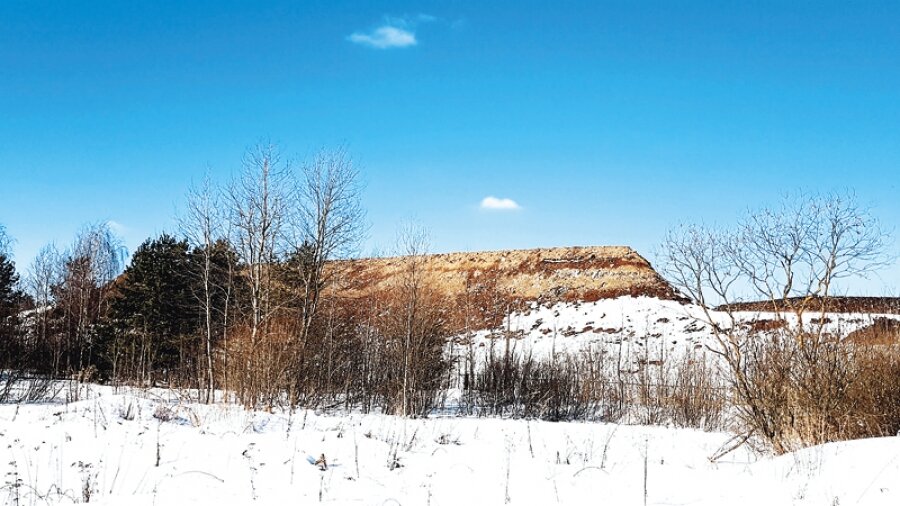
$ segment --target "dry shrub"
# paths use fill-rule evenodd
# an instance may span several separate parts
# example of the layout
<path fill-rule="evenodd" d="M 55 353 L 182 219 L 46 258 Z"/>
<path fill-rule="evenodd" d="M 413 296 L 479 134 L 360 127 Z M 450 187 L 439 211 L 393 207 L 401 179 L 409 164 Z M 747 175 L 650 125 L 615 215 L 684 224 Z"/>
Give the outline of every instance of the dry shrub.
<path fill-rule="evenodd" d="M 13 399 L 16 385 L 22 378 L 22 373 L 19 371 L 11 371 L 0 371 L 0 403 L 5 403 L 12 399 Z"/>
<path fill-rule="evenodd" d="M 900 433 L 900 349 L 895 345 L 887 347 L 875 346 L 863 348 L 861 352 L 857 352 L 854 362 L 856 369 L 856 379 L 851 386 L 849 395 L 862 409 L 858 410 L 859 415 L 855 416 L 854 424 L 846 424 L 847 434 L 852 437 L 891 436 Z"/>
<path fill-rule="evenodd" d="M 632 410 L 630 421 L 647 425 L 671 424 L 675 426 L 714 430 L 723 428 L 727 405 L 727 386 L 719 370 L 713 365 L 713 361 L 704 354 L 687 353 L 683 355 L 656 360 L 640 359 L 638 370 L 632 373 Z"/>
<path fill-rule="evenodd" d="M 444 398 L 446 377 L 451 365 L 443 351 L 446 342 L 445 317 L 447 302 L 432 297 L 429 290 L 422 288 L 417 292 L 414 311 L 410 311 L 410 298 L 396 293 L 375 293 L 363 300 L 340 299 L 323 301 L 319 314 L 305 336 L 300 330 L 299 319 L 287 309 L 265 321 L 254 339 L 249 325 L 236 325 L 230 330 L 227 347 L 218 356 L 219 384 L 225 385 L 240 403 L 248 407 L 301 406 L 308 408 L 358 408 L 364 411 L 377 410 L 412 415 L 426 415 L 438 406 Z"/>
<path fill-rule="evenodd" d="M 549 360 L 531 369 L 524 385 L 526 387 L 522 393 L 524 410 L 524 416 L 530 418 L 539 418 L 554 421 L 586 419 L 593 410 L 597 399 L 587 394 L 584 384 L 584 379 L 579 370 L 580 362 L 571 358 L 564 360 Z"/>
<path fill-rule="evenodd" d="M 586 376 L 581 374 L 579 360 L 567 355 L 555 358 L 535 359 L 531 354 L 523 355 L 513 351 L 500 354 L 490 353 L 477 368 L 470 389 L 466 391 L 466 401 L 471 411 L 483 415 L 507 416 L 537 418 L 554 421 L 591 418 L 598 410 L 594 404 L 597 400 L 591 395 L 590 382 Z"/>
<path fill-rule="evenodd" d="M 539 359 L 515 351 L 496 353 L 491 350 L 475 368 L 474 378 L 465 390 L 464 407 L 471 414 L 536 418 L 554 421 L 567 420 L 595 420 L 618 423 L 665 424 L 709 430 L 722 428 L 727 408 L 725 386 L 718 372 L 705 357 L 686 355 L 680 359 L 667 361 L 646 361 L 635 370 L 625 370 L 619 358 L 601 350 L 589 350 Z"/>
<path fill-rule="evenodd" d="M 871 325 L 852 332 L 847 336 L 846 341 L 859 344 L 878 345 L 885 345 L 900 344 L 900 321 L 890 318 L 880 317 L 875 319 Z"/>
<path fill-rule="evenodd" d="M 726 387 L 720 372 L 706 355 L 702 354 L 698 356 L 686 355 L 677 363 L 673 373 L 674 381 L 673 388 L 668 398 L 668 407 L 674 425 L 681 427 L 691 427 L 714 430 L 723 428 L 724 418 L 728 405 Z"/>
<path fill-rule="evenodd" d="M 161 422 L 168 422 L 175 418 L 176 414 L 174 410 L 170 407 L 162 404 L 159 404 L 155 409 L 152 416 Z"/>
<path fill-rule="evenodd" d="M 369 382 L 369 390 L 376 392 L 377 401 L 385 411 L 400 414 L 420 416 L 427 415 L 440 404 L 445 387 L 445 379 L 450 368 L 449 359 L 444 352 L 448 333 L 446 329 L 448 303 L 429 287 L 424 286 L 417 288 L 415 297 L 401 289 L 388 292 L 383 309 L 374 321 L 373 333 L 383 344 L 375 349 L 379 354 L 365 358 L 374 361 L 375 368 Z"/>
<path fill-rule="evenodd" d="M 292 367 L 295 348 L 283 324 L 271 324 L 253 341 L 251 337 L 251 329 L 247 326 L 238 326 L 233 329 L 227 352 L 228 360 L 227 374 L 230 386 L 240 403 L 250 408 L 271 407 L 282 404 L 289 389 L 289 372 Z"/>
<path fill-rule="evenodd" d="M 876 346 L 843 342 L 833 337 L 807 341 L 783 335 L 771 340 L 750 342 L 745 353 L 746 364 L 741 375 L 736 375 L 733 382 L 736 406 L 744 434 L 763 443 L 777 453 L 783 453 L 807 446 L 842 440 L 893 435 L 900 429 L 900 350 L 894 346 Z"/>

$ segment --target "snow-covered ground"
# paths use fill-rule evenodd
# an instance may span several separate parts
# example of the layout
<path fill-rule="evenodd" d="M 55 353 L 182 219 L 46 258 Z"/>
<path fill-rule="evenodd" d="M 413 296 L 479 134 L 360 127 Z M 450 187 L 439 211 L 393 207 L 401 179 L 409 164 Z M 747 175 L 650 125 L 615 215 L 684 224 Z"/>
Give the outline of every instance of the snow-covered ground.
<path fill-rule="evenodd" d="M 89 385 L 77 401 L 0 406 L 0 504 L 23 505 L 90 503 L 113 505 L 270 504 L 454 505 L 459 504 L 649 504 L 900 505 L 900 436 L 824 445 L 777 457 L 758 455 L 743 447 L 712 463 L 709 458 L 731 439 L 729 434 L 676 428 L 455 417 L 412 419 L 354 413 L 275 412 L 247 411 L 232 405 L 204 405 L 178 400 L 175 391 L 120 391 Z M 516 350 L 546 355 L 596 346 L 623 348 L 630 356 L 704 349 L 711 339 L 698 307 L 655 299 L 627 297 L 593 303 L 561 304 L 512 315 L 504 327 L 514 331 Z M 870 323 L 877 315 L 828 315 L 830 327 L 850 331 Z M 491 331 L 476 332 L 473 346 L 484 352 Z M 748 313 L 741 320 L 770 319 L 772 315 Z M 73 391 L 63 390 L 58 398 L 74 398 Z"/>
<path fill-rule="evenodd" d="M 530 310 L 511 314 L 500 329 L 475 331 L 471 343 L 483 353 L 493 338 L 495 346 L 505 346 L 505 341 L 501 344 L 497 338 L 505 335 L 502 331 L 509 330 L 512 336 L 511 345 L 518 352 L 543 357 L 562 352 L 575 352 L 590 348 L 612 349 L 621 347 L 626 357 L 657 360 L 695 350 L 701 351 L 717 344 L 707 323 L 707 316 L 699 306 L 648 297 L 621 297 L 586 303 L 560 303 L 549 306 L 534 305 Z M 900 315 L 880 314 L 826 313 L 824 331 L 845 334 L 872 324 L 876 317 L 900 319 Z M 775 314 L 762 312 L 741 312 L 735 314 L 739 324 L 779 318 Z M 725 312 L 711 312 L 712 320 L 723 329 L 732 325 Z M 808 324 L 823 316 L 815 311 L 804 314 L 804 321 Z M 781 318 L 789 322 L 797 321 L 794 315 L 782 314 Z"/>
<path fill-rule="evenodd" d="M 856 505 L 900 505 L 900 437 L 831 444 L 778 457 L 756 456 L 742 448 L 713 463 L 708 459 L 730 438 L 727 434 L 668 428 L 492 419 L 438 418 L 411 420 L 382 415 L 248 412 L 233 406 L 191 404 L 157 398 L 148 392 L 115 393 L 108 387 L 93 387 L 82 402 L 0 406 L 0 504 L 65 504 L 83 502 L 112 505 L 287 504 L 315 503 L 381 505 L 533 504 Z M 315 463 L 323 454 L 328 468 Z"/>

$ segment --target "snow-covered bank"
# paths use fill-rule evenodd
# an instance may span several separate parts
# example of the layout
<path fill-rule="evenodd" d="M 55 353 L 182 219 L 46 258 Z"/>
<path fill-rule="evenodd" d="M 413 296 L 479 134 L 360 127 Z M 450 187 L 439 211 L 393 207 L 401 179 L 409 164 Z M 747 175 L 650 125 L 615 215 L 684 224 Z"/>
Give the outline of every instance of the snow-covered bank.
<path fill-rule="evenodd" d="M 85 501 L 100 504 L 302 504 L 318 502 L 336 504 L 618 504 L 644 504 L 646 478 L 646 504 L 873 504 L 900 504 L 900 437 L 824 445 L 775 458 L 754 456 L 743 448 L 714 463 L 707 459 L 729 438 L 728 434 L 669 428 L 493 419 L 443 418 L 408 420 L 382 415 L 248 412 L 237 407 L 165 402 L 139 394 L 114 395 L 110 389 L 97 387 L 88 399 L 72 404 L 0 405 L 0 504 L 66 504 Z M 327 468 L 314 463 L 324 454 Z"/>
<path fill-rule="evenodd" d="M 623 355 L 632 359 L 659 360 L 672 355 L 678 356 L 693 350 L 703 351 L 709 346 L 718 346 L 707 323 L 708 317 L 700 306 L 649 297 L 633 297 L 628 296 L 585 303 L 559 303 L 549 306 L 535 305 L 527 311 L 513 313 L 507 317 L 500 329 L 474 331 L 471 339 L 459 338 L 458 342 L 472 344 L 483 351 L 490 344 L 491 338 L 511 336 L 510 344 L 518 352 L 544 357 L 563 352 L 577 352 L 588 348 L 622 351 Z M 876 318 L 900 319 L 900 314 L 825 313 L 824 332 L 839 332 L 844 335 L 872 324 Z M 765 312 L 739 312 L 734 315 L 740 325 L 779 318 L 777 314 Z M 729 316 L 723 312 L 711 311 L 709 315 L 722 329 L 731 326 Z M 804 323 L 809 324 L 823 316 L 815 311 L 804 314 Z M 793 323 L 797 318 L 791 314 L 783 314 L 779 317 Z M 505 345 L 496 344 L 502 352 Z"/>

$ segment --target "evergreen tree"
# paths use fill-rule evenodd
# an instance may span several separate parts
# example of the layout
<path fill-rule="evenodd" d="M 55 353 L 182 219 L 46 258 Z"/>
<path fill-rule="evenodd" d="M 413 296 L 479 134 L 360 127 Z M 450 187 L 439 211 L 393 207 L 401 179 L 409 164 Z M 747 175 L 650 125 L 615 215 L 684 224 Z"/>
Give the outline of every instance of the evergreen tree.
<path fill-rule="evenodd" d="M 111 316 L 119 331 L 119 339 L 115 340 L 110 355 L 118 371 L 144 380 L 159 379 L 160 375 L 171 381 L 193 377 L 191 366 L 197 359 L 197 314 L 192 309 L 196 305 L 192 295 L 192 277 L 188 243 L 163 233 L 159 238 L 147 240 L 139 247 L 119 283 L 111 307 Z M 182 377 L 172 377 L 180 372 Z"/>
<path fill-rule="evenodd" d="M 16 272 L 14 263 L 4 254 L 0 252 L 0 369 L 18 369 L 25 365 L 21 352 L 19 339 L 19 322 L 18 313 L 24 297 L 18 286 L 19 277 Z"/>
<path fill-rule="evenodd" d="M 15 268 L 15 264 L 4 254 L 0 252 L 0 314 L 4 317 L 12 316 L 16 314 L 20 303 L 22 302 L 23 295 L 19 288 L 19 276 Z"/>

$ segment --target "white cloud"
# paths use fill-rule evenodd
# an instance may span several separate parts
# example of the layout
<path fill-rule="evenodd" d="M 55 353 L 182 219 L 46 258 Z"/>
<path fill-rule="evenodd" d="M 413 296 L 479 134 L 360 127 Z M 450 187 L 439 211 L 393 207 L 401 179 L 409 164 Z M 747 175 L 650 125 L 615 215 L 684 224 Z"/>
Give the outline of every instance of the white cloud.
<path fill-rule="evenodd" d="M 480 208 L 484 210 L 497 210 L 508 211 L 521 209 L 521 206 L 513 200 L 509 198 L 499 198 L 492 196 L 487 196 L 481 201 Z"/>
<path fill-rule="evenodd" d="M 399 48 L 417 45 L 417 41 L 414 33 L 404 29 L 389 25 L 384 25 L 368 33 L 355 32 L 348 37 L 348 40 L 355 43 L 378 49 Z"/>
<path fill-rule="evenodd" d="M 111 231 L 117 235 L 121 236 L 125 234 L 129 231 L 128 227 L 114 220 L 108 220 L 107 225 Z"/>

